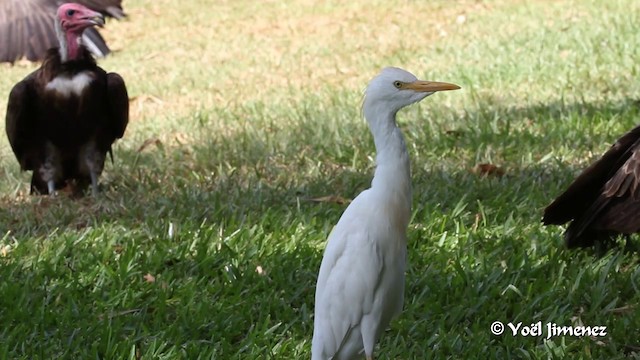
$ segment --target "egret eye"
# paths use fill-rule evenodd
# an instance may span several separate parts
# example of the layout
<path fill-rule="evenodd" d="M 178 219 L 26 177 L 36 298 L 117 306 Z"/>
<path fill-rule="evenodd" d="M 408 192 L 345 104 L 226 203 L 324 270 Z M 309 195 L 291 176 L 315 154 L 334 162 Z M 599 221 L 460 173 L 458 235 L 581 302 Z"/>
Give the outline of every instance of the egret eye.
<path fill-rule="evenodd" d="M 75 10 L 68 10 L 66 13 L 66 15 L 70 17 L 74 15 L 75 14 Z"/>
<path fill-rule="evenodd" d="M 400 89 L 402 86 L 402 82 L 400 81 L 394 81 L 393 85 L 397 88 Z"/>

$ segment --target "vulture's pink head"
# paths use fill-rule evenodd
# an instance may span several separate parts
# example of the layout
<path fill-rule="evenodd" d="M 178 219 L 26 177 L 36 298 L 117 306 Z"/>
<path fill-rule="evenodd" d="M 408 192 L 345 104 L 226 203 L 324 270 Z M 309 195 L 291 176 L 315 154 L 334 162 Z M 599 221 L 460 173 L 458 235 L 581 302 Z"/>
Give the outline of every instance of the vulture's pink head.
<path fill-rule="evenodd" d="M 104 25 L 104 19 L 103 15 L 88 8 L 82 5 L 74 3 L 67 3 L 60 5 L 57 11 L 57 20 L 59 23 L 62 30 L 67 33 L 81 34 L 85 28 L 93 26 L 100 26 Z"/>

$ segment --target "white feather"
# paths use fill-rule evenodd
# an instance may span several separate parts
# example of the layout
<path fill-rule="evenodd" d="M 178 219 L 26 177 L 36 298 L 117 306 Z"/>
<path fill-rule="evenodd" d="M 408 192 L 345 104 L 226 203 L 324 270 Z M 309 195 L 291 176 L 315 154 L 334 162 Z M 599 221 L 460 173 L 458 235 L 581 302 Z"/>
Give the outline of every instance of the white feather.
<path fill-rule="evenodd" d="M 371 187 L 358 195 L 345 211 L 329 236 L 318 275 L 315 300 L 314 332 L 312 342 L 312 360 L 344 360 L 359 359 L 364 351 L 367 359 L 372 359 L 375 344 L 393 317 L 397 316 L 402 310 L 407 246 L 407 229 L 411 214 L 411 183 L 409 157 L 403 137 L 395 121 L 395 115 L 401 108 L 421 100 L 433 93 L 417 87 L 426 82 L 419 82 L 415 76 L 399 68 L 386 68 L 370 82 L 366 90 L 363 105 L 363 113 L 369 124 L 376 147 L 376 167 Z"/>
<path fill-rule="evenodd" d="M 45 88 L 46 90 L 55 92 L 64 97 L 68 97 L 72 95 L 80 96 L 86 88 L 94 79 L 91 73 L 87 72 L 81 72 L 70 78 L 62 75 L 58 76 L 48 83 Z"/>

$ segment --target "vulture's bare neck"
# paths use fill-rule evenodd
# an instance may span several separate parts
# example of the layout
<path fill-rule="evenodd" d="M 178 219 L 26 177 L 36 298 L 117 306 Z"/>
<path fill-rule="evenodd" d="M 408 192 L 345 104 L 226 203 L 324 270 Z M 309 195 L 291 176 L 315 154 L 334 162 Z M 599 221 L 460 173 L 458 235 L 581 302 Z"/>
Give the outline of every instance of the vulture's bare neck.
<path fill-rule="evenodd" d="M 55 27 L 57 36 L 59 43 L 59 51 L 62 63 L 72 60 L 76 60 L 80 55 L 80 49 L 82 38 L 82 33 L 79 34 L 72 31 L 64 31 L 60 22 L 57 18 L 55 22 Z"/>

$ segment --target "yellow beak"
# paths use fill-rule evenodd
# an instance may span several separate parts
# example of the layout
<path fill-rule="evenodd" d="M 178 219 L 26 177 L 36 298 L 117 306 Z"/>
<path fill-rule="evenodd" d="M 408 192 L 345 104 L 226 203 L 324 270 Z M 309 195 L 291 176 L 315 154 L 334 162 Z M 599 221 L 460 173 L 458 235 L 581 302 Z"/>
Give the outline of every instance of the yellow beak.
<path fill-rule="evenodd" d="M 413 82 L 404 84 L 403 89 L 413 90 L 417 92 L 431 92 L 442 91 L 455 90 L 460 89 L 460 86 L 453 84 L 444 82 L 426 81 L 418 80 Z"/>

